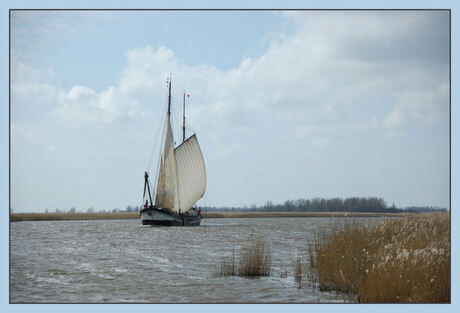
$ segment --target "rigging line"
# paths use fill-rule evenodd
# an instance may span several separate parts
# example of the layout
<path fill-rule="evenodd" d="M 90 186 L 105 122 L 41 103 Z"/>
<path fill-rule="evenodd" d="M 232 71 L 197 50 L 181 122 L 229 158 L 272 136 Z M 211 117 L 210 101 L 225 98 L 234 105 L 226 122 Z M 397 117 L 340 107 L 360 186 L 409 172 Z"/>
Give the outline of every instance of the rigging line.
<path fill-rule="evenodd" d="M 153 192 L 152 190 L 153 196 L 156 202 L 156 196 L 158 180 L 158 177 L 160 169 L 161 157 L 158 157 L 156 169 L 155 176 L 156 177 Z"/>
<path fill-rule="evenodd" d="M 157 159 L 157 162 L 155 176 L 156 178 L 154 182 L 154 188 L 152 192 L 153 196 L 156 200 L 156 194 L 158 182 L 158 177 L 160 169 L 161 163 L 161 155 L 159 155 Z M 168 118 L 166 113 L 169 106 L 165 106 L 162 113 L 161 125 L 165 125 L 166 123 L 166 118 Z M 171 104 L 169 107 L 170 111 L 170 115 L 174 116 L 174 105 L 173 107 L 172 102 L 171 100 Z M 171 130 L 173 133 L 173 139 L 174 137 L 174 129 L 172 124 L 171 126 L 171 118 L 170 120 L 170 126 Z M 160 150 L 162 146 L 163 145 L 164 137 L 162 135 Z M 164 131 L 163 130 L 163 135 L 164 135 Z M 152 162 L 152 157 L 151 160 Z M 149 168 L 150 170 L 150 165 Z"/>
<path fill-rule="evenodd" d="M 205 211 L 205 215 L 207 215 L 207 193 L 205 192 L 204 198 L 204 202 L 205 206 L 204 207 Z M 207 217 L 204 222 L 205 232 L 206 232 L 207 221 Z"/>
<path fill-rule="evenodd" d="M 177 113 L 175 108 L 173 106 L 172 108 L 173 124 L 172 129 L 174 134 L 174 138 L 181 138 L 181 136 L 178 136 L 177 124 L 178 125 L 182 125 L 179 122 L 178 113 Z"/>
<path fill-rule="evenodd" d="M 170 121 L 171 123 L 171 131 L 172 129 L 174 140 L 176 137 L 176 130 L 175 128 L 177 123 L 176 122 L 177 118 L 176 117 L 175 111 L 173 106 L 171 109 Z"/>
<path fill-rule="evenodd" d="M 154 199 L 156 200 L 155 195 L 156 197 L 156 187 L 155 185 L 155 189 L 151 191 L 151 197 L 150 201 L 151 199 L 151 203 L 150 203 L 153 207 L 154 203 L 152 203 L 152 200 L 153 201 L 152 199 Z M 151 185 L 150 178 L 149 176 L 148 179 L 148 184 Z"/>
<path fill-rule="evenodd" d="M 162 135 L 160 150 L 160 154 L 158 155 L 156 168 L 155 175 L 155 181 L 153 193 L 156 200 L 156 194 L 158 182 L 158 176 L 160 171 L 161 161 L 161 147 L 163 146 L 164 136 L 163 136 Z M 165 124 L 167 116 L 166 113 L 166 108 L 164 108 L 164 110 L 162 113 L 163 117 L 162 120 L 162 124 Z M 163 135 L 164 135 L 164 131 L 163 130 Z"/>
<path fill-rule="evenodd" d="M 157 130 L 154 137 L 154 142 L 151 149 L 150 155 L 148 159 L 147 173 L 148 172 L 150 171 L 153 160 L 154 153 L 157 148 L 158 139 L 159 139 L 161 132 L 162 126 L 164 126 L 166 113 L 167 108 L 165 107 L 164 107 L 161 113 L 161 115 L 159 123 L 157 126 Z"/>

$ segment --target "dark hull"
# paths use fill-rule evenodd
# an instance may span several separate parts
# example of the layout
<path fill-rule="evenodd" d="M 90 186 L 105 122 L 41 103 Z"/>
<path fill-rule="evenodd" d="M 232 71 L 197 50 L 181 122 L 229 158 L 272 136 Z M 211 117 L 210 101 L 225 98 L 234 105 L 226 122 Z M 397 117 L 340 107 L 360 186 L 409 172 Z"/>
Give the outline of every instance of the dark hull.
<path fill-rule="evenodd" d="M 140 211 L 142 225 L 163 226 L 199 226 L 201 222 L 201 216 L 191 216 L 184 214 L 175 214 L 171 212 L 164 211 L 160 209 L 154 208 L 147 208 Z"/>

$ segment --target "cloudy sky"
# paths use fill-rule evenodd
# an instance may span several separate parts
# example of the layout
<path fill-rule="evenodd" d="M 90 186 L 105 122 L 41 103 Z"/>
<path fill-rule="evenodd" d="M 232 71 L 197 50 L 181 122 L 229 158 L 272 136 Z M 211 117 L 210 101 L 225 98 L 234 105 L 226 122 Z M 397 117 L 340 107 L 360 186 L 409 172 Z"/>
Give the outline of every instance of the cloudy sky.
<path fill-rule="evenodd" d="M 172 73 L 175 133 L 179 136 L 183 90 L 191 94 L 188 104 L 189 135 L 196 130 L 207 166 L 207 192 L 199 205 L 216 206 L 260 205 L 269 200 L 276 203 L 291 199 L 321 197 L 378 196 L 398 206 L 423 205 L 449 207 L 449 13 L 445 11 L 259 11 L 252 12 L 232 11 L 54 11 L 13 11 L 11 17 L 11 204 L 15 212 L 25 212 L 75 208 L 113 209 L 142 204 L 143 172 L 148 169 L 154 177 L 159 149 L 159 136 L 167 102 L 166 78 Z"/>

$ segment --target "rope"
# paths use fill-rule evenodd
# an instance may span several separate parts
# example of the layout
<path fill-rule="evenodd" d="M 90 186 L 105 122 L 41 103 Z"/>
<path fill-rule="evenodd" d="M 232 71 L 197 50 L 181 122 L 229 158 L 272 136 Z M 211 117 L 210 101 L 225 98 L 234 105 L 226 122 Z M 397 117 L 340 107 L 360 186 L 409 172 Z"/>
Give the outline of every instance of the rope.
<path fill-rule="evenodd" d="M 162 156 L 158 155 L 156 169 L 155 173 L 155 177 L 158 178 L 159 173 L 160 169 L 161 157 Z M 153 198 L 155 198 L 157 188 L 158 180 L 157 178 L 155 181 L 155 184 L 152 186 L 154 187 L 152 191 L 153 195 L 152 193 Z M 162 143 L 163 145 L 163 141 L 162 139 Z M 150 177 L 149 178 L 150 180 Z"/>
<path fill-rule="evenodd" d="M 154 138 L 153 144 L 151 150 L 149 157 L 147 161 L 147 166 L 146 171 L 149 173 L 151 169 L 155 151 L 158 151 L 158 146 L 157 146 L 165 121 L 167 106 L 164 106 L 160 116 L 159 122 L 157 126 L 157 130 L 153 138 Z M 159 167 L 161 159 L 161 158 L 158 153 L 155 160 L 157 160 L 156 164 L 157 164 L 156 168 L 155 177 L 157 177 L 159 171 Z M 153 189 L 151 190 L 152 194 L 152 199 L 155 199 L 156 185 L 157 182 L 155 180 L 155 184 Z M 145 202 L 145 194 L 143 198 L 142 206 L 144 206 Z M 150 186 L 152 186 L 150 182 L 150 176 L 147 182 Z M 163 139 L 162 137 L 161 142 Z"/>
<path fill-rule="evenodd" d="M 175 139 L 175 143 L 180 144 L 182 141 L 182 120 L 179 120 L 179 112 L 177 112 L 175 107 L 173 106 L 171 106 L 172 119 L 172 123 L 171 127 L 173 132 L 173 135 L 176 140 Z"/>
<path fill-rule="evenodd" d="M 153 159 L 154 153 L 157 148 L 158 139 L 159 139 L 162 127 L 163 126 L 165 122 L 166 110 L 168 108 L 164 108 L 161 113 L 161 117 L 159 122 L 157 126 L 157 130 L 154 137 L 154 140 L 148 161 L 147 172 L 149 172 L 150 171 Z"/>
<path fill-rule="evenodd" d="M 205 192 L 204 202 L 205 206 L 204 207 L 206 215 L 207 215 L 207 193 Z M 204 223 L 205 233 L 206 231 L 207 222 L 206 224 L 207 217 L 204 222 Z"/>

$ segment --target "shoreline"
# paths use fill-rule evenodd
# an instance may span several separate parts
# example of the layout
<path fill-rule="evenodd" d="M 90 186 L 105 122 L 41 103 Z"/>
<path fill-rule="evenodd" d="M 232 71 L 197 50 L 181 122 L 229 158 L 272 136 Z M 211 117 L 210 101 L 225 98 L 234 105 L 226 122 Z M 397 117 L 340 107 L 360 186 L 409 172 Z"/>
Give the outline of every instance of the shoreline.
<path fill-rule="evenodd" d="M 290 218 L 295 217 L 297 218 L 320 217 L 401 217 L 416 213 L 390 213 L 368 212 L 202 212 L 202 217 L 205 218 Z M 140 219 L 139 212 L 96 212 L 94 213 L 14 213 L 10 214 L 10 222 L 33 221 L 46 221 L 69 220 L 105 220 L 128 219 Z"/>

